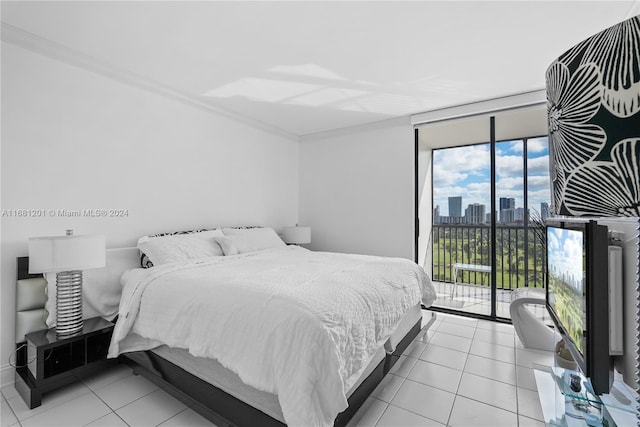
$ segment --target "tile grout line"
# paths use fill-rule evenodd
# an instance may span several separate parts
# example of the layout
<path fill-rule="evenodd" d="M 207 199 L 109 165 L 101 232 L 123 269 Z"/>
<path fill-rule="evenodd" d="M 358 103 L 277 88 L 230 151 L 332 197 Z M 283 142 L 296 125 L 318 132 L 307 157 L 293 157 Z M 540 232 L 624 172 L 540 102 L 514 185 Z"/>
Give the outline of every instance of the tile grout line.
<path fill-rule="evenodd" d="M 115 410 L 97 394 L 93 389 L 88 386 L 86 387 L 103 403 L 112 411 L 108 414 L 106 414 L 102 417 L 96 419 L 90 422 L 94 422 L 98 420 L 105 417 L 112 413 L 116 415 L 125 425 L 130 426 L 120 415 L 116 413 L 116 410 Z M 114 381 L 114 383 L 116 382 L 118 381 Z M 126 406 L 125 404 L 123 407 Z M 130 402 L 131 403 L 134 401 Z"/>
<path fill-rule="evenodd" d="M 477 355 L 470 353 L 470 349 L 467 353 L 467 358 L 462 372 L 464 375 L 467 364 L 469 355 L 472 355 L 486 359 L 508 364 L 513 366 L 515 371 L 516 379 L 515 389 L 516 387 L 516 411 L 511 411 L 491 404 L 467 397 L 458 394 L 460 388 L 461 380 L 459 384 L 454 397 L 460 396 L 497 409 L 512 413 L 515 413 L 517 420 L 518 426 L 520 421 L 520 416 L 525 417 L 525 415 L 521 415 L 519 408 L 520 404 L 519 399 L 517 393 L 518 388 L 517 369 L 519 367 L 526 368 L 515 363 L 516 353 L 517 348 L 515 344 L 516 336 L 514 332 L 513 337 L 514 342 L 512 346 L 505 346 L 497 343 L 485 342 L 488 344 L 495 346 L 499 346 L 507 348 L 511 348 L 514 358 L 514 363 L 506 362 L 499 360 L 491 358 L 486 357 L 481 355 Z M 494 378 L 485 377 L 481 375 L 476 375 L 479 377 L 484 378 L 505 384 L 513 386 L 515 385 L 507 383 Z M 476 333 L 478 329 L 484 330 L 491 331 L 491 329 L 478 328 L 477 323 L 476 324 Z M 447 425 L 450 421 L 453 411 L 453 405 L 447 423 Z M 460 350 L 450 349 L 446 347 L 440 347 L 454 351 L 458 351 Z M 449 322 L 456 325 L 463 326 L 454 322 Z M 536 390 L 530 390 L 536 393 L 539 392 Z M 472 343 L 475 338 L 475 332 L 472 341 Z M 475 375 L 469 372 L 466 372 L 471 375 Z M 443 367 L 445 365 L 436 364 Z M 480 342 L 484 342 L 486 341 L 477 340 Z M 426 347 L 422 352 L 426 351 Z M 493 331 L 494 332 L 502 332 L 500 331 Z M 431 345 L 438 345 L 429 343 Z M 418 360 L 421 360 L 418 356 Z M 454 406 L 455 404 L 455 398 L 454 400 Z M 530 417 L 526 418 L 534 419 Z"/>
<path fill-rule="evenodd" d="M 469 356 L 479 357 L 484 359 L 506 364 L 513 365 L 515 378 L 515 385 L 497 378 L 493 377 L 486 376 L 482 374 L 470 372 L 466 372 L 468 373 L 480 377 L 488 379 L 504 384 L 515 386 L 517 386 L 517 374 L 516 369 L 517 365 L 509 363 L 510 362 L 503 362 L 495 359 L 489 358 L 487 358 L 483 356 L 472 354 L 470 352 Z"/>
<path fill-rule="evenodd" d="M 9 403 L 9 399 L 7 399 L 7 403 L 10 407 L 22 427 L 22 422 L 34 417 L 52 410 L 58 407 L 69 403 L 87 394 L 85 392 L 67 400 L 67 399 L 50 408 L 46 409 L 38 410 L 47 402 L 42 403 L 38 406 L 34 408 L 28 408 L 28 414 L 22 419 L 19 418 Z M 79 384 L 85 385 L 80 382 L 75 382 L 77 383 L 68 384 L 56 390 L 51 391 L 56 392 L 62 394 L 62 389 L 73 387 Z M 26 404 L 20 394 L 17 395 L 10 398 L 15 399 Z M 42 394 L 41 398 L 45 397 Z M 34 410 L 37 413 L 33 413 Z"/>
<path fill-rule="evenodd" d="M 460 379 L 457 386 L 453 404 L 452 405 L 447 422 L 446 424 L 449 425 L 451 420 L 456 401 L 459 395 L 458 392 L 460 391 L 460 387 L 462 380 L 462 378 L 465 372 L 469 357 L 471 348 L 471 346 L 470 346 L 468 351 L 467 351 L 464 365 L 462 371 Z M 477 322 L 476 324 L 476 331 L 474 331 L 474 338 L 477 331 Z M 472 339 L 472 344 L 473 342 L 473 337 Z"/>
<path fill-rule="evenodd" d="M 385 403 L 385 407 L 381 414 L 376 418 L 373 424 L 373 426 L 376 426 L 386 411 L 388 407 L 390 404 L 374 397 L 373 396 L 369 396 L 373 399 L 383 403 L 384 405 Z M 357 411 L 355 415 L 354 413 L 354 418 L 357 413 Z"/>
<path fill-rule="evenodd" d="M 515 412 L 511 410 L 503 408 L 504 407 L 497 406 L 494 404 L 489 403 L 470 397 L 458 394 L 456 394 L 456 397 L 459 396 L 466 399 L 483 404 L 484 405 L 507 412 L 517 415 L 517 416 L 520 415 L 519 412 L 515 411 Z M 471 374 L 469 375 L 473 375 L 475 374 Z M 517 401 L 517 396 L 516 399 Z"/>
<path fill-rule="evenodd" d="M 391 404 L 386 402 L 386 407 L 385 408 L 378 419 L 375 422 L 374 427 L 379 425 L 380 420 L 381 420 Z"/>
<path fill-rule="evenodd" d="M 389 402 L 383 413 L 380 417 L 376 422 L 376 426 L 384 414 L 388 409 L 389 406 L 393 406 L 400 409 L 411 413 L 423 418 L 440 423 L 439 421 L 432 418 L 427 417 L 423 415 L 406 408 L 393 404 Z M 409 380 L 408 376 L 403 378 L 403 380 L 398 389 L 394 395 L 390 400 L 394 399 L 402 386 L 406 381 L 410 381 L 441 391 L 451 394 L 454 394 L 454 402 L 456 394 L 450 392 L 431 385 L 421 383 L 421 382 L 410 379 Z M 423 353 L 425 351 L 429 344 L 430 343 L 426 343 Z M 409 372 L 415 367 L 415 364 Z M 418 358 L 415 360 L 422 360 Z M 443 366 L 442 364 L 437 366 Z M 393 375 L 392 373 L 387 375 Z M 448 425 L 448 419 L 447 422 Z"/>
<path fill-rule="evenodd" d="M 515 413 L 518 426 L 519 424 L 519 403 L 517 393 L 518 386 L 515 385 L 516 391 L 516 412 L 511 411 L 486 402 L 481 401 L 465 396 L 458 394 L 460 390 L 460 385 L 462 380 L 462 376 L 455 394 L 454 404 L 451 409 L 450 415 L 447 421 L 447 425 L 449 425 L 453 411 L 453 406 L 455 406 L 455 401 L 458 396 L 495 408 L 511 413 Z M 467 352 L 467 358 L 465 362 L 462 373 L 466 373 L 470 375 L 475 375 L 479 377 L 484 378 L 505 384 L 512 385 L 512 384 L 505 383 L 494 378 L 485 377 L 468 372 L 465 371 L 467 364 L 469 355 L 472 353 Z M 512 349 L 515 358 L 515 333 L 514 336 L 514 345 Z M 494 345 L 500 345 L 496 343 L 488 343 Z M 514 369 L 516 369 L 518 365 L 514 364 Z M 516 383 L 517 385 L 517 371 L 516 373 Z M 475 337 L 475 333 L 472 339 L 472 342 Z M 473 355 L 479 357 L 484 357 L 477 355 Z M 491 360 L 496 360 L 489 358 L 485 358 Z M 507 348 L 510 346 L 502 346 Z M 476 331 L 478 329 L 476 324 Z"/>
<path fill-rule="evenodd" d="M 434 419 L 423 415 L 409 409 L 407 409 L 397 405 L 389 403 L 388 406 L 392 406 L 394 407 L 413 414 L 425 419 L 432 421 L 434 421 L 441 424 L 440 421 Z"/>
<path fill-rule="evenodd" d="M 10 404 L 9 406 L 8 400 L 4 394 L 0 392 L 0 394 L 2 397 L 3 402 L 5 403 L 6 407 L 8 407 L 11 412 L 16 420 L 16 423 L 10 424 L 13 426 L 17 423 L 20 426 L 22 426 L 22 424 L 20 421 L 20 420 L 15 412 L 11 406 Z"/>
<path fill-rule="evenodd" d="M 520 425 L 520 405 L 518 393 L 518 379 L 517 364 L 515 368 L 516 372 L 515 371 L 516 379 L 516 397 L 517 425 L 519 427 Z M 517 353 L 516 350 L 516 342 L 515 333 L 514 336 L 514 362 L 516 362 Z"/>
<path fill-rule="evenodd" d="M 188 406 L 186 408 L 176 414 L 165 420 L 156 425 L 155 427 L 159 427 L 163 424 L 176 417 L 186 411 L 192 408 Z M 213 424 L 212 422 L 211 424 Z"/>

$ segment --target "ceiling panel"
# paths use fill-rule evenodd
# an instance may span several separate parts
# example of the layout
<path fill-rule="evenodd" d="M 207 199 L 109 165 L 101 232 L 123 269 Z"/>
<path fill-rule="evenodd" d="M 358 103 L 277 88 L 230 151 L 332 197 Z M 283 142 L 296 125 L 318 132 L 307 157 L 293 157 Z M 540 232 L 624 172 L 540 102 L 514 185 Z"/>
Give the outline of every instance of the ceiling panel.
<path fill-rule="evenodd" d="M 544 72 L 553 59 L 580 40 L 640 12 L 637 1 L 541 1 L 305 2 L 151 2 L 79 2 L 2 2 L 2 21 L 102 62 L 172 88 L 193 98 L 301 136 L 506 95 L 544 88 Z"/>

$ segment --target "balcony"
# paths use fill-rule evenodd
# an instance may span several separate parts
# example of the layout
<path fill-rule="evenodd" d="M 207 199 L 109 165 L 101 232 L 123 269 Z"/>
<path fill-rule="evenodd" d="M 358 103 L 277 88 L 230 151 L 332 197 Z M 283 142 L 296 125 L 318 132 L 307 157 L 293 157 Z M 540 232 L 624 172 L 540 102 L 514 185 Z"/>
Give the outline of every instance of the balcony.
<path fill-rule="evenodd" d="M 451 297 L 454 271 L 453 266 L 456 263 L 491 265 L 491 251 L 490 226 L 482 224 L 434 224 L 432 234 L 433 259 L 431 277 L 439 297 L 433 305 L 474 313 L 489 314 L 491 297 L 490 274 L 467 271 L 458 271 L 456 296 Z M 496 230 L 496 313 L 498 317 L 509 318 L 509 304 L 511 300 L 511 291 L 521 287 L 545 288 L 546 251 L 544 239 L 540 238 L 539 231 L 535 227 L 511 224 L 507 225 L 498 224 Z M 543 316 L 547 311 L 541 307 L 530 306 L 537 315 Z"/>

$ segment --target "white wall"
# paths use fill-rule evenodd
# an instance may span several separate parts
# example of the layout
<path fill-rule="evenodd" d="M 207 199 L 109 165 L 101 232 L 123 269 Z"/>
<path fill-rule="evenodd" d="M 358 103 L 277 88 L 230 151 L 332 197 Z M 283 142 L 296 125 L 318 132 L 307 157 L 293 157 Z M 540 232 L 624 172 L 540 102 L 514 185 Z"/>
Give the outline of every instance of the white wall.
<path fill-rule="evenodd" d="M 2 209 L 128 209 L 128 216 L 123 218 L 63 218 L 47 214 L 43 217 L 2 217 L 0 318 L 1 322 L 0 362 L 3 384 L 13 379 L 7 361 L 14 348 L 15 258 L 27 255 L 27 240 L 29 236 L 60 235 L 69 227 L 79 234 L 97 233 L 106 235 L 107 247 L 134 246 L 139 236 L 149 233 L 223 225 L 258 224 L 280 227 L 298 222 L 298 142 L 268 133 L 148 91 L 134 87 L 2 42 L 2 106 L 1 197 Z"/>
<path fill-rule="evenodd" d="M 314 250 L 392 256 L 414 259 L 414 143 L 413 128 L 407 120 L 391 121 L 368 127 L 362 127 L 343 132 L 336 132 L 303 139 L 300 146 L 300 224 L 312 227 L 312 243 L 308 246 Z"/>
<path fill-rule="evenodd" d="M 432 159 L 432 149 L 423 145 L 425 144 L 419 144 L 418 153 L 418 188 L 419 194 L 418 201 L 419 233 L 417 262 L 421 266 L 430 274 L 431 273 L 432 255 L 431 235 L 432 229 L 434 207 L 432 201 L 433 196 L 432 185 L 432 168 L 433 164 Z"/>

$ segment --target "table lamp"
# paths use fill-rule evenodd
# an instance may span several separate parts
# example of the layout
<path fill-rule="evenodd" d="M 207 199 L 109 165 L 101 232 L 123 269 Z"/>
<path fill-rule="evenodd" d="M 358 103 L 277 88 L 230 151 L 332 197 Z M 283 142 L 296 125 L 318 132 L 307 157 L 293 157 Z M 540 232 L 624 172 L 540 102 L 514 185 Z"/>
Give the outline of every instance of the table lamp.
<path fill-rule="evenodd" d="M 105 237 L 98 235 L 73 235 L 73 230 L 67 230 L 66 235 L 62 236 L 39 237 L 29 238 L 29 273 L 56 273 L 56 333 L 58 337 L 72 336 L 83 330 L 82 305 L 82 269 L 105 267 Z"/>
<path fill-rule="evenodd" d="M 307 244 L 311 242 L 311 227 L 288 226 L 283 228 L 283 241 L 288 244 L 293 244 L 297 245 L 302 244 Z"/>

